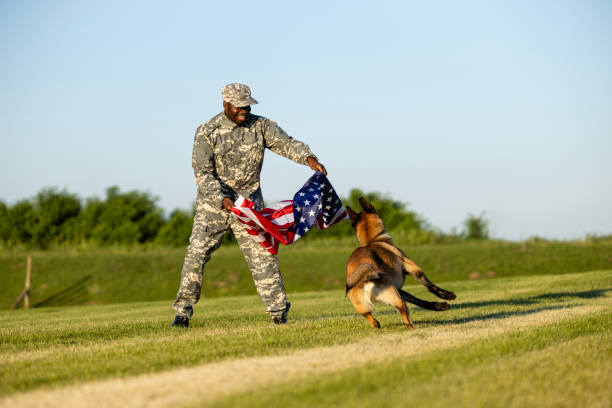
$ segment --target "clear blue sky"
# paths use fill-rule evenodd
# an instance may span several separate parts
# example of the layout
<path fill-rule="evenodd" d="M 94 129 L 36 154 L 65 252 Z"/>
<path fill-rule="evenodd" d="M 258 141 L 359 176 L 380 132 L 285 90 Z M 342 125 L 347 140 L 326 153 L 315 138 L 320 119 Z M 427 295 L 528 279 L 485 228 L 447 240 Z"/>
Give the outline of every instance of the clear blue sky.
<path fill-rule="evenodd" d="M 331 181 L 342 196 L 354 188 L 381 192 L 403 201 L 442 231 L 460 227 L 467 214 L 486 211 L 494 237 L 518 240 L 534 235 L 560 239 L 579 238 L 588 233 L 612 233 L 612 3 L 608 1 L 400 1 L 222 2 L 178 1 L 14 1 L 0 1 L 0 198 L 9 204 L 35 195 L 42 187 L 55 186 L 83 197 L 103 196 L 107 186 L 118 185 L 123 192 L 135 189 L 153 193 L 165 209 L 190 208 L 196 193 L 190 159 L 195 128 L 221 110 L 221 87 L 228 82 L 247 83 L 260 103 L 252 111 L 277 121 L 290 135 L 309 144 L 327 167 Z M 308 169 L 268 152 L 261 177 L 267 202 L 290 198 L 310 174 Z"/>

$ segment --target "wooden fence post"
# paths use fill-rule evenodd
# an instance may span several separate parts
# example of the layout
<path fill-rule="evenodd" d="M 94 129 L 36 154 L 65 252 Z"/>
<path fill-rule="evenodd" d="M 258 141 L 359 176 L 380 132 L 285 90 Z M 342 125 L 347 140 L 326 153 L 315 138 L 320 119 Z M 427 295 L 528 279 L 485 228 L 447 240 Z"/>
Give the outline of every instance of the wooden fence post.
<path fill-rule="evenodd" d="M 31 274 L 32 266 L 32 260 L 31 255 L 28 255 L 27 259 L 26 274 L 25 287 L 24 289 L 17 299 L 13 304 L 10 309 L 14 309 L 18 306 L 22 299 L 24 300 L 24 309 L 29 309 L 30 301 Z"/>

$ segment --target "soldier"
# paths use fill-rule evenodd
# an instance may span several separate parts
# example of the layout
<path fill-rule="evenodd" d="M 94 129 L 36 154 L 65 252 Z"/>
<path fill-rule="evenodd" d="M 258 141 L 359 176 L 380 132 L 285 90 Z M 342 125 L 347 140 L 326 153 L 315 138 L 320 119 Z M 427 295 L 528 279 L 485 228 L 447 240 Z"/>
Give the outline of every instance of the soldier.
<path fill-rule="evenodd" d="M 267 251 L 249 236 L 243 226 L 232 216 L 229 210 L 239 195 L 246 197 L 255 203 L 257 209 L 263 208 L 264 201 L 260 187 L 260 173 L 266 148 L 300 164 L 309 165 L 311 169 L 327 174 L 326 170 L 307 145 L 290 137 L 274 122 L 266 118 L 251 114 L 251 105 L 259 103 L 251 95 L 250 87 L 234 82 L 223 87 L 222 92 L 224 110 L 199 127 L 195 134 L 192 161 L 197 187 L 196 211 L 192 233 L 182 269 L 180 287 L 173 306 L 177 314 L 172 326 L 187 327 L 193 314 L 193 306 L 200 298 L 204 267 L 214 251 L 218 248 L 227 229 L 231 229 L 248 264 L 258 293 L 268 313 L 276 324 L 286 324 L 290 304 L 287 299 L 280 271 L 277 257 Z"/>

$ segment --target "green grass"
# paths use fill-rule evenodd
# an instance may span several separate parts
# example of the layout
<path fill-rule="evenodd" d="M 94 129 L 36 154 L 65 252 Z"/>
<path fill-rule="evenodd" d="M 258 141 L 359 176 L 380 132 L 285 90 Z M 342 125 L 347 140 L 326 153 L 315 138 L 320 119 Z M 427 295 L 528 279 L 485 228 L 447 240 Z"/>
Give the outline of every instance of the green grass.
<path fill-rule="evenodd" d="M 397 358 L 392 362 L 372 364 L 357 370 L 345 370 L 311 379 L 289 382 L 265 391 L 241 393 L 216 401 L 212 406 L 239 406 L 246 403 L 250 407 L 287 406 L 298 407 L 327 406 L 400 407 L 414 405 L 433 407 L 461 406 L 465 407 L 482 406 L 524 407 L 529 406 L 607 407 L 611 401 L 612 371 L 610 364 L 612 335 L 609 330 L 612 315 L 609 313 L 535 329 L 529 332 L 476 342 L 456 349 L 439 351 L 418 358 Z"/>
<path fill-rule="evenodd" d="M 133 250 L 122 249 L 60 250 L 32 252 L 33 264 L 31 302 L 34 307 L 103 304 L 170 299 L 174 297 L 178 287 L 185 249 L 147 247 Z M 487 274 L 502 277 L 568 273 L 612 268 L 612 244 L 608 242 L 513 243 L 495 242 L 467 243 L 448 245 L 431 245 L 411 247 L 398 240 L 398 245 L 421 266 L 433 281 L 466 280 L 471 274 L 487 279 Z M 345 262 L 356 244 L 343 239 L 299 243 L 280 249 L 280 263 L 287 290 L 291 292 L 303 292 L 325 290 L 341 290 L 344 286 Z M 254 294 L 255 289 L 245 262 L 237 246 L 233 244 L 219 249 L 206 267 L 204 285 L 204 297 Z M 26 252 L 5 251 L 0 254 L 0 309 L 8 309 L 24 287 Z"/>
<path fill-rule="evenodd" d="M 273 326 L 256 296 L 205 298 L 197 305 L 191 328 L 184 330 L 169 328 L 173 315 L 169 301 L 68 307 L 0 312 L 0 393 L 0 406 L 10 406 L 14 398 L 27 398 L 37 390 L 53 401 L 53 390 L 70 385 L 77 388 L 91 381 L 122 378 L 129 385 L 136 374 L 162 375 L 163 383 L 180 381 L 181 375 L 165 374 L 170 370 L 191 368 L 194 382 L 185 393 L 182 387 L 171 388 L 187 399 L 171 406 L 407 406 L 413 404 L 429 406 L 610 406 L 612 383 L 612 331 L 612 270 L 571 274 L 443 282 L 440 286 L 455 291 L 459 297 L 450 311 L 438 313 L 409 306 L 417 331 L 406 331 L 397 313 L 383 305 L 374 313 L 383 326 L 380 331 L 372 330 L 366 320 L 356 314 L 341 290 L 290 294 L 292 309 L 290 326 Z M 196 388 L 199 382 L 212 380 L 233 364 L 243 364 L 246 368 L 229 379 L 248 382 L 228 391 Z M 257 360 L 261 367 L 272 366 L 284 375 L 266 378 L 267 369 L 250 376 L 248 366 Z M 432 299 L 422 287 L 406 287 L 415 296 Z M 137 395 L 150 393 L 156 387 L 146 386 Z M 121 393 L 113 398 L 134 398 Z M 213 375 L 201 374 L 209 367 Z"/>

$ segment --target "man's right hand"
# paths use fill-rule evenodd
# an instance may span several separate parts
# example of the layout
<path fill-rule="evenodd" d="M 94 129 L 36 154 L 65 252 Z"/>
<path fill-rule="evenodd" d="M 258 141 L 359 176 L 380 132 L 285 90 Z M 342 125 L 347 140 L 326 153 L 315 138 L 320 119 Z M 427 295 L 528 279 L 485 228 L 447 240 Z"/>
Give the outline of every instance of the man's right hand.
<path fill-rule="evenodd" d="M 223 197 L 222 203 L 223 207 L 228 211 L 233 207 L 233 202 L 230 198 L 226 197 L 224 199 Z"/>
<path fill-rule="evenodd" d="M 326 177 L 327 173 L 327 172 L 324 166 L 320 163 L 318 161 L 315 156 L 309 156 L 307 159 L 308 164 L 310 168 L 314 171 L 319 171 L 325 175 Z"/>

